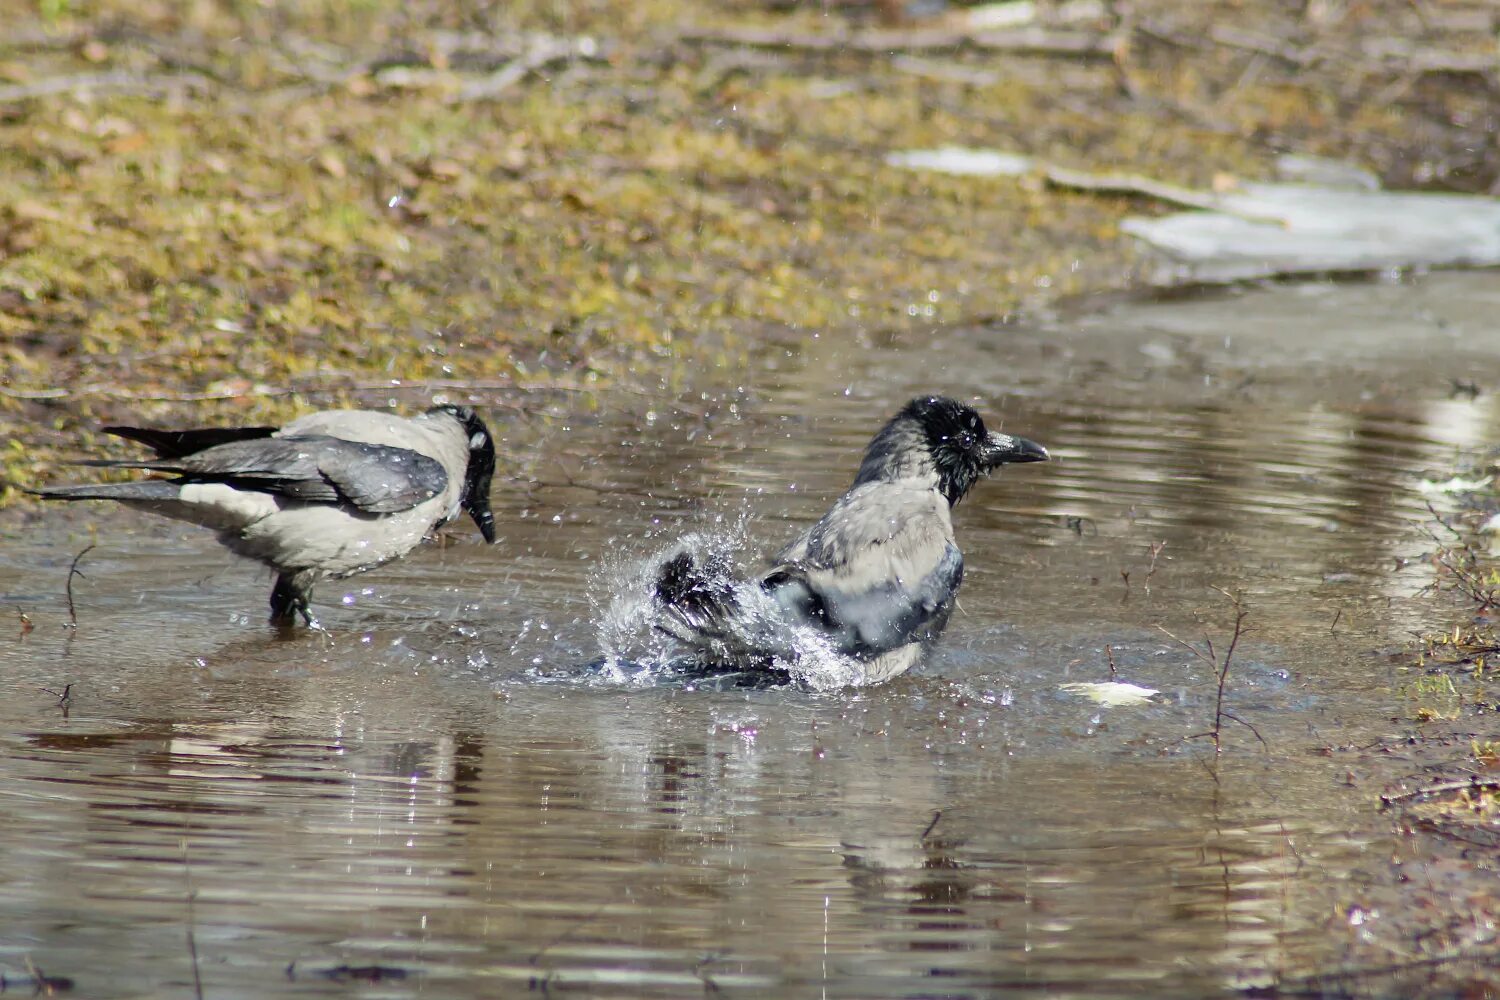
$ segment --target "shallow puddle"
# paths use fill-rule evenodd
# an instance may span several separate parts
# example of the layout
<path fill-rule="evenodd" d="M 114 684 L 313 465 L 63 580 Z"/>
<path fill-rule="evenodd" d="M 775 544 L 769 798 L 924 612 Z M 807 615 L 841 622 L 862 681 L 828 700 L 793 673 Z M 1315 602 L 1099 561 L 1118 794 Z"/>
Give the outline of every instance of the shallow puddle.
<path fill-rule="evenodd" d="M 195 951 L 204 996 L 491 997 L 527 992 L 622 996 L 1206 996 L 1338 967 L 1356 934 L 1343 907 L 1389 863 L 1392 822 L 1375 805 L 1402 764 L 1340 751 L 1396 739 L 1411 728 L 1396 652 L 1434 618 L 1421 562 L 1422 477 L 1448 477 L 1458 450 L 1500 444 L 1500 396 L 1454 393 L 1453 380 L 1500 386 L 1500 283 L 1491 275 L 1437 275 L 1404 284 L 1307 285 L 1116 308 L 1044 323 L 769 350 L 737 385 L 662 404 L 640 427 L 601 412 L 549 427 L 511 427 L 517 449 L 545 437 L 551 456 L 495 487 L 502 544 L 484 549 L 468 531 L 373 574 L 320 588 L 326 636 L 276 642 L 263 622 L 269 576 L 223 555 L 206 533 L 107 508 L 39 512 L 0 551 L 0 606 L 25 609 L 35 628 L 0 645 L 0 779 L 7 847 L 0 859 L 0 971 L 68 976 L 87 997 L 192 995 Z M 723 691 L 591 678 L 575 668 L 598 654 L 600 618 L 633 566 L 686 530 L 740 522 L 767 551 L 816 517 L 850 479 L 869 434 L 909 395 L 935 390 L 980 400 L 990 422 L 1047 444 L 1057 461 L 1010 470 L 977 488 L 955 517 L 968 568 L 961 603 L 935 659 L 917 674 L 862 691 Z M 1236 651 L 1228 706 L 1257 731 L 1231 724 L 1216 774 L 1203 733 L 1212 721 L 1216 676 L 1160 630 L 1224 650 L 1235 614 L 1214 587 L 1243 591 L 1253 629 Z M 1104 708 L 1059 690 L 1064 682 L 1108 680 L 1111 656 L 1122 679 L 1160 690 L 1150 706 Z M 73 583 L 79 627 L 69 630 L 64 585 L 74 553 L 95 540 Z M 73 685 L 66 714 L 51 693 Z"/>

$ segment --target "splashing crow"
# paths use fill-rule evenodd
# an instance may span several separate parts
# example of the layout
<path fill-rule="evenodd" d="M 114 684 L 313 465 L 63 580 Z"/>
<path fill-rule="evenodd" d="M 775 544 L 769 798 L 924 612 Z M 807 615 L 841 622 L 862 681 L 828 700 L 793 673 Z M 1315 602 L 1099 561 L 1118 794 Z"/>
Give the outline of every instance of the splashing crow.
<path fill-rule="evenodd" d="M 410 419 L 376 411 L 327 411 L 309 414 L 281 428 L 259 427 L 168 430 L 115 426 L 104 431 L 145 445 L 155 451 L 155 459 L 77 463 L 96 467 L 142 469 L 171 476 L 124 483 L 51 487 L 34 492 L 50 500 L 105 499 L 217 530 L 219 541 L 233 552 L 266 564 L 278 573 L 270 601 L 272 622 L 289 627 L 299 614 L 310 627 L 318 627 L 309 607 L 313 585 L 324 577 L 340 578 L 363 572 L 405 555 L 432 531 L 467 511 L 488 543 L 496 539 L 489 495 L 495 464 L 494 442 L 483 420 L 468 407 L 444 405 Z"/>
<path fill-rule="evenodd" d="M 949 618 L 963 574 L 963 559 L 954 539 L 950 513 L 977 481 L 1003 465 L 1047 460 L 1047 449 L 1027 439 L 989 432 L 975 409 L 947 397 L 931 396 L 911 400 L 871 440 L 852 486 L 815 525 L 776 554 L 771 570 L 749 580 L 736 572 L 727 548 L 684 544 L 659 566 L 652 584 L 653 628 L 670 641 L 669 661 L 687 661 L 701 670 L 781 674 L 823 687 L 882 682 L 909 670 L 937 640 Z"/>

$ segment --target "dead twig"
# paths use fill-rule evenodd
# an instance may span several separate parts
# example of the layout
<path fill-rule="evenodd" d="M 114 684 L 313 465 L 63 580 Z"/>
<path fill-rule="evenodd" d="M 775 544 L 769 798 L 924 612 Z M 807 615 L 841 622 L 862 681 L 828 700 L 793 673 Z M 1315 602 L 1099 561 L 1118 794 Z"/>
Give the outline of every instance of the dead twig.
<path fill-rule="evenodd" d="M 1461 950 L 1438 955 L 1427 956 L 1380 966 L 1370 966 L 1322 972 L 1288 983 L 1275 984 L 1276 995 L 1294 995 L 1290 991 L 1313 986 L 1325 980 L 1331 980 L 1391 976 L 1406 971 L 1465 961 L 1491 962 L 1500 957 L 1500 950 L 1492 947 L 1465 951 Z M 1309 989 L 1310 994 L 1321 996 L 1328 995 L 1326 991 Z"/>
<path fill-rule="evenodd" d="M 1117 48 L 1117 40 L 1114 34 L 1034 28 L 1003 30 L 891 30 L 877 29 L 846 32 L 806 33 L 747 27 L 702 28 L 692 26 L 678 35 L 679 41 L 695 44 L 739 45 L 747 47 L 818 52 L 888 55 L 898 52 L 945 50 L 968 48 L 981 51 L 1062 57 L 1113 59 Z"/>
<path fill-rule="evenodd" d="M 22 957 L 29 977 L 33 996 L 43 996 L 50 997 L 58 995 L 59 990 L 66 991 L 71 990 L 74 982 L 63 977 L 48 977 L 35 964 L 29 953 Z M 4 980 L 0 977 L 0 988 L 3 988 Z"/>
<path fill-rule="evenodd" d="M 78 568 L 78 564 L 83 557 L 97 545 L 91 543 L 75 555 L 70 566 L 65 585 L 65 589 L 69 615 L 69 627 L 76 629 L 78 625 L 72 585 L 74 576 L 85 578 Z"/>
<path fill-rule="evenodd" d="M 187 842 L 185 838 L 180 842 L 187 892 L 186 898 L 187 910 L 187 920 L 186 939 L 192 967 L 194 992 L 194 1000 L 203 1000 L 203 993 L 199 959 L 195 937 L 195 919 L 194 904 L 196 893 L 192 886 Z"/>
<path fill-rule="evenodd" d="M 1206 732 L 1183 737 L 1183 741 L 1207 737 L 1212 739 L 1216 755 L 1222 753 L 1222 724 L 1225 719 L 1247 727 L 1264 747 L 1265 741 L 1254 725 L 1224 709 L 1225 692 L 1234 654 L 1241 639 L 1249 630 L 1246 621 L 1249 613 L 1243 604 L 1243 596 L 1240 592 L 1231 593 L 1219 587 L 1212 587 L 1232 602 L 1235 618 L 1230 642 L 1221 660 L 1216 654 L 1211 637 L 1205 636 L 1203 649 L 1183 640 L 1162 626 L 1156 625 L 1157 629 L 1218 672 L 1213 729 Z"/>
<path fill-rule="evenodd" d="M 1467 779 L 1444 782 L 1393 795 L 1380 795 L 1381 809 L 1387 808 L 1396 803 L 1459 791 L 1476 791 L 1500 789 L 1500 778 L 1485 778 L 1475 775 Z"/>
<path fill-rule="evenodd" d="M 1434 520 L 1458 540 L 1466 546 L 1468 545 L 1468 539 L 1438 512 L 1430 500 L 1426 500 L 1425 505 Z"/>
<path fill-rule="evenodd" d="M 932 833 L 942 818 L 943 812 L 941 809 L 934 811 L 932 818 L 919 837 L 919 841 L 925 841 Z"/>
<path fill-rule="evenodd" d="M 1107 657 L 1109 673 L 1111 683 L 1117 681 L 1118 672 L 1111 644 L 1106 644 L 1105 649 Z"/>
<path fill-rule="evenodd" d="M 159 74 L 147 76 L 125 70 L 101 73 L 51 77 L 28 83 L 0 87 L 0 105 L 16 103 L 63 94 L 73 95 L 104 92 L 158 96 L 180 90 L 207 90 L 212 82 L 198 73 Z"/>
<path fill-rule="evenodd" d="M 693 973 L 704 985 L 706 992 L 717 994 L 722 992 L 721 987 L 716 983 L 707 970 L 711 965 L 724 961 L 724 956 L 717 953 L 709 953 L 693 966 Z"/>
<path fill-rule="evenodd" d="M 1147 593 L 1150 594 L 1150 583 L 1155 571 L 1159 557 L 1167 544 L 1166 540 L 1149 544 L 1148 548 L 1150 555 L 1150 559 L 1146 573 L 1144 586 Z"/>
<path fill-rule="evenodd" d="M 576 58 L 589 58 L 597 53 L 597 45 L 592 39 L 584 38 L 575 40 L 543 36 L 535 39 L 527 52 L 484 77 L 468 82 L 447 99 L 452 104 L 491 99 L 500 95 L 533 73 L 555 63 L 571 61 Z"/>
<path fill-rule="evenodd" d="M 528 964 L 537 967 L 546 952 L 562 943 L 589 925 L 599 917 L 613 900 L 607 900 L 549 941 L 528 957 Z M 550 992 L 550 985 L 556 970 L 549 968 L 543 976 L 532 976 L 529 981 L 529 989 L 540 990 L 544 995 Z"/>
<path fill-rule="evenodd" d="M 44 687 L 39 688 L 42 692 L 52 695 L 58 699 L 57 706 L 62 710 L 64 719 L 68 717 L 71 705 L 71 692 L 72 682 L 67 682 L 60 692 L 50 688 Z"/>

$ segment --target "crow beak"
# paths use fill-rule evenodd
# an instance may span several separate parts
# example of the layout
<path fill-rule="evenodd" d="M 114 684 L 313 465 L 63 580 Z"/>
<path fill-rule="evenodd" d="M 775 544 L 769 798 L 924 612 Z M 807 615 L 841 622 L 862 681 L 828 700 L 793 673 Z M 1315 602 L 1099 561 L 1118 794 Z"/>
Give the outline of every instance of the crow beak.
<path fill-rule="evenodd" d="M 477 497 L 466 502 L 464 506 L 466 511 L 473 519 L 486 542 L 492 544 L 496 541 L 496 533 L 494 517 L 493 513 L 486 498 Z"/>
<path fill-rule="evenodd" d="M 991 468 L 1004 464 L 1012 464 L 1045 461 L 1049 460 L 1049 454 L 1045 447 L 1028 439 L 991 432 L 986 443 L 985 458 Z"/>

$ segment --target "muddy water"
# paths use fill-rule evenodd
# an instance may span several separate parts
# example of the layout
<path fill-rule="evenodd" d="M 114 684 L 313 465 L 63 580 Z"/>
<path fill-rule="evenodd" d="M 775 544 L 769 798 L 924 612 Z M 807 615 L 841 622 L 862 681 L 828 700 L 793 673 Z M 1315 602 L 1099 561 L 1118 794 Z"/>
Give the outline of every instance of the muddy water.
<path fill-rule="evenodd" d="M 227 561 L 202 533 L 112 510 L 47 512 L 15 527 L 0 554 L 0 605 L 25 608 L 36 628 L 0 644 L 1 971 L 67 976 L 86 997 L 192 996 L 195 959 L 205 996 L 494 997 L 535 991 L 604 996 L 1207 996 L 1340 965 L 1354 944 L 1347 906 L 1380 882 L 1391 851 L 1391 823 L 1373 808 L 1391 767 L 1341 750 L 1399 738 L 1412 726 L 1394 651 L 1431 617 L 1421 570 L 1398 565 L 1424 548 L 1409 522 L 1425 511 L 1415 483 L 1447 474 L 1457 450 L 1500 443 L 1497 395 L 1451 395 L 1451 378 L 1500 385 L 1500 281 L 1487 276 L 1436 276 L 1403 285 L 1314 285 L 1108 310 L 1039 323 L 768 350 L 752 370 L 630 422 L 601 413 L 507 432 L 518 449 L 546 436 L 553 455 L 495 490 L 504 543 L 486 550 L 467 535 L 319 595 L 333 636 L 274 641 L 261 621 L 269 579 L 250 565 Z M 682 531 L 743 519 L 753 544 L 772 545 L 807 524 L 848 481 L 867 435 L 907 395 L 936 389 L 982 399 L 992 422 L 1047 443 L 1056 462 L 1014 469 L 977 489 L 956 517 L 969 568 L 961 603 L 935 660 L 919 673 L 878 688 L 834 692 L 693 690 L 645 682 L 601 683 L 572 669 L 598 652 L 598 624 L 633 563 Z M 1224 648 L 1233 610 L 1214 588 L 1243 589 L 1255 631 L 1238 647 L 1228 703 L 1259 735 L 1232 725 L 1216 775 L 1199 740 L 1213 711 L 1213 672 L 1157 630 Z M 1161 690 L 1151 706 L 1104 709 L 1058 690 L 1062 682 L 1106 680 L 1108 644 L 1122 678 Z M 62 591 L 72 553 L 96 539 L 74 584 L 79 626 L 70 631 Z M 73 684 L 66 714 L 46 691 Z"/>

